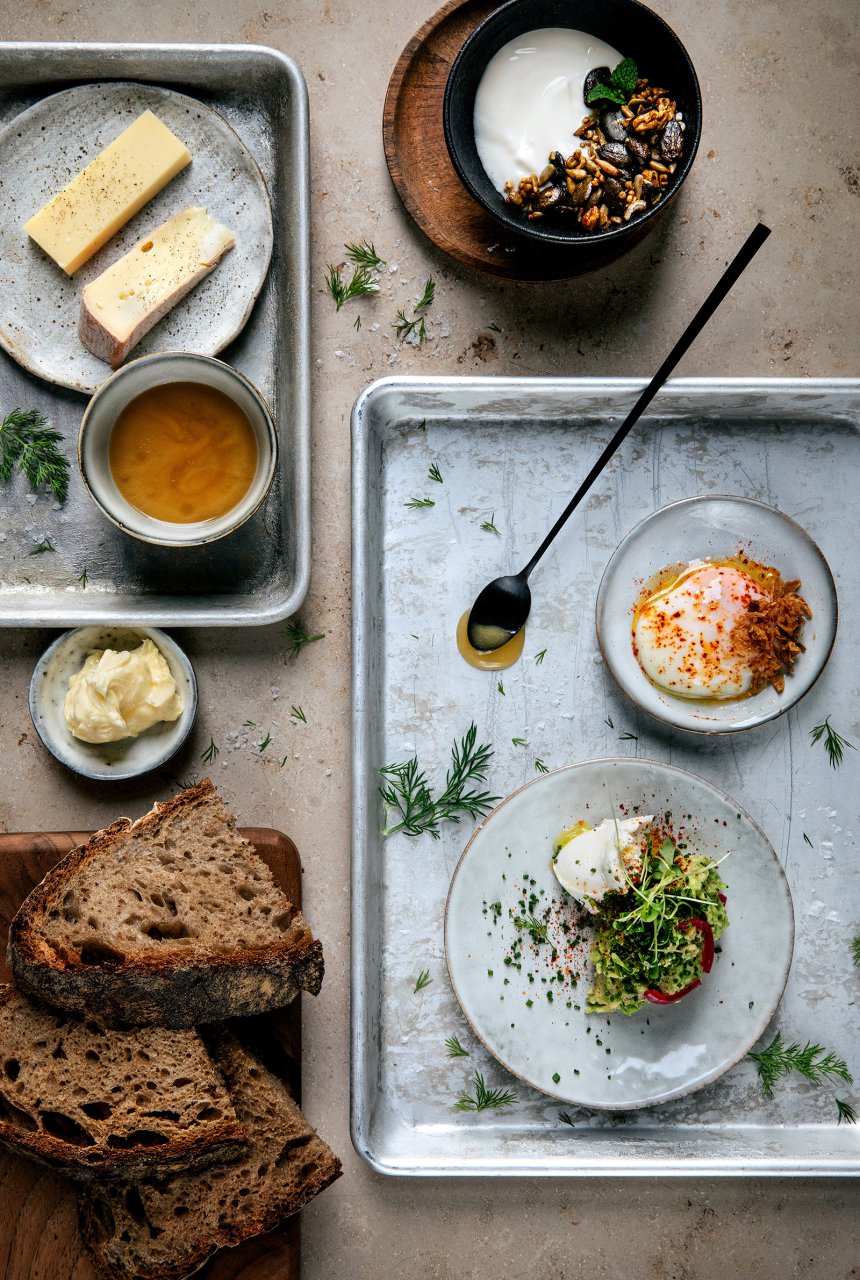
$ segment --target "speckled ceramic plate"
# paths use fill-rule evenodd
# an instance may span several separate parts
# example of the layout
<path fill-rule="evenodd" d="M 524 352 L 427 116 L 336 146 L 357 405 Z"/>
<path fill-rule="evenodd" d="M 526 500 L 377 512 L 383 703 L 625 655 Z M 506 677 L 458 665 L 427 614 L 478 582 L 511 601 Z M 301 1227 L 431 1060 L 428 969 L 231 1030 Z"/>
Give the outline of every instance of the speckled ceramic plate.
<path fill-rule="evenodd" d="M 262 174 L 239 137 L 221 116 L 195 99 L 157 86 L 120 82 L 83 85 L 47 97 L 11 121 L 0 134 L 0 345 L 25 368 L 45 380 L 80 391 L 93 392 L 111 370 L 85 349 L 77 335 L 81 289 L 171 215 L 191 205 L 202 205 L 234 232 L 237 242 L 210 274 L 135 346 L 134 356 L 171 348 L 215 355 L 241 332 L 265 279 L 273 246 L 271 206 Z M 69 278 L 25 233 L 23 224 L 146 108 L 151 109 L 189 148 L 193 161 L 117 233 L 94 257 Z"/>
<path fill-rule="evenodd" d="M 124 780 L 145 774 L 163 765 L 180 749 L 193 727 L 198 705 L 196 677 L 190 661 L 177 643 L 163 631 L 145 627 L 92 625 L 65 632 L 42 654 L 31 679 L 28 703 L 33 724 L 44 746 L 59 762 L 80 775 L 97 780 Z M 63 708 L 70 676 L 79 671 L 92 650 L 110 648 L 118 651 L 136 648 L 146 638 L 151 639 L 165 659 L 182 700 L 183 708 L 177 721 L 157 724 L 134 738 L 108 744 L 92 744 L 80 741 L 69 732 L 64 719 Z"/>
<path fill-rule="evenodd" d="M 617 547 L 607 566 L 598 593 L 596 612 L 598 641 L 608 669 L 623 692 L 641 709 L 676 728 L 696 733 L 726 733 L 751 728 L 778 717 L 797 703 L 812 688 L 828 661 L 836 635 L 838 611 L 834 581 L 824 556 L 806 532 L 789 516 L 756 500 L 734 496 L 708 496 L 683 499 L 660 509 L 636 525 Z M 631 627 L 634 609 L 643 584 L 668 565 L 735 555 L 740 549 L 759 563 L 776 566 L 785 580 L 801 579 L 801 593 L 811 607 L 812 617 L 802 626 L 801 639 L 806 651 L 799 656 L 781 694 L 770 685 L 751 698 L 706 702 L 679 698 L 657 688 L 644 673 L 633 652 Z"/>
<path fill-rule="evenodd" d="M 773 848 L 751 818 L 731 798 L 695 775 L 654 761 L 609 758 L 575 764 L 535 779 L 502 802 L 474 833 L 454 873 L 446 907 L 445 942 L 449 975 L 462 1010 L 478 1037 L 503 1066 L 536 1089 L 567 1102 L 595 1109 L 628 1110 L 665 1102 L 706 1086 L 740 1060 L 760 1037 L 777 1006 L 787 979 L 793 950 L 794 918 L 789 888 Z M 642 813 L 669 814 L 694 850 L 716 859 L 732 851 L 719 870 L 726 883 L 730 924 L 721 941 L 712 971 L 692 993 L 674 1005 L 646 1007 L 633 1016 L 584 1013 L 590 974 L 588 929 L 570 964 L 578 983 L 551 981 L 546 948 L 514 925 L 524 885 L 542 904 L 553 898 L 561 909 L 550 917 L 549 942 L 564 940 L 562 924 L 576 915 L 550 868 L 552 840 L 580 817 L 594 823 L 635 807 Z M 522 944 L 522 968 L 504 962 L 516 940 Z"/>

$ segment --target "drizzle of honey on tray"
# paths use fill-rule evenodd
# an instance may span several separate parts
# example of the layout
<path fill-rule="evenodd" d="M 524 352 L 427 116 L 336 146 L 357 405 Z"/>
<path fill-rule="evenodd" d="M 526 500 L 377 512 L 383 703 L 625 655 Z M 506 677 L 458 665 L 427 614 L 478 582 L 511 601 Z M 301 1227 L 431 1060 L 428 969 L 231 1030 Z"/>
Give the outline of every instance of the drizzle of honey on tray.
<path fill-rule="evenodd" d="M 498 671 L 511 667 L 522 655 L 525 638 L 525 627 L 521 628 L 511 639 L 497 649 L 490 651 L 477 650 L 469 642 L 467 628 L 471 610 L 467 610 L 462 616 L 457 626 L 456 639 L 458 650 L 465 661 L 471 666 L 480 670 Z"/>
<path fill-rule="evenodd" d="M 109 445 L 109 463 L 113 479 L 124 498 L 137 509 L 154 518 L 171 523 L 192 523 L 220 517 L 237 505 L 249 490 L 257 469 L 258 453 L 255 431 L 243 410 L 224 392 L 199 383 L 174 382 L 150 388 L 131 400 L 121 411 L 112 430 Z"/>

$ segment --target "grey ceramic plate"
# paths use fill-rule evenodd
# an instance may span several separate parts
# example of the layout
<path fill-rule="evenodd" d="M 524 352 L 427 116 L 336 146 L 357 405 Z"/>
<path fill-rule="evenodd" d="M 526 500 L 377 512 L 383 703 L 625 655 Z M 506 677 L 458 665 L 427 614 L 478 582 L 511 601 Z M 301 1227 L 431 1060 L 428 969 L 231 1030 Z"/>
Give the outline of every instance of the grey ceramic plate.
<path fill-rule="evenodd" d="M 754 500 L 736 496 L 707 496 L 684 499 L 667 505 L 641 521 L 624 537 L 607 565 L 598 594 L 596 612 L 598 642 L 609 671 L 623 692 L 641 709 L 678 729 L 701 733 L 725 733 L 751 728 L 782 715 L 809 691 L 825 667 L 835 640 L 838 612 L 833 576 L 818 546 L 795 521 L 774 508 Z M 707 702 L 676 697 L 653 686 L 639 665 L 632 648 L 632 617 L 642 584 L 668 565 L 702 559 L 732 556 L 741 548 L 755 561 L 776 567 L 785 580 L 801 579 L 801 593 L 811 607 L 812 617 L 802 625 L 801 639 L 805 647 L 780 694 L 771 685 L 749 699 Z"/>
<path fill-rule="evenodd" d="M 193 727 L 198 705 L 196 677 L 190 661 L 176 642 L 164 632 L 153 628 L 96 625 L 65 632 L 42 655 L 31 678 L 29 704 L 33 724 L 44 746 L 59 762 L 80 775 L 97 780 L 123 780 L 143 775 L 161 766 L 180 749 Z M 68 730 L 62 713 L 70 676 L 80 670 L 89 654 L 95 649 L 111 648 L 117 650 L 136 648 L 146 637 L 152 641 L 165 658 L 183 702 L 183 711 L 176 721 L 154 725 L 136 738 L 105 744 L 92 744 L 79 741 Z"/>
<path fill-rule="evenodd" d="M 84 392 L 94 391 L 111 370 L 83 347 L 76 332 L 82 287 L 170 216 L 191 205 L 202 205 L 234 232 L 237 242 L 212 273 L 147 334 L 134 350 L 134 356 L 171 348 L 215 355 L 241 332 L 267 274 L 273 243 L 271 206 L 262 173 L 238 136 L 216 111 L 189 97 L 157 86 L 118 82 L 83 85 L 49 96 L 15 118 L 0 134 L 0 345 L 27 370 L 53 383 Z M 23 231 L 25 221 L 148 107 L 189 147 L 193 161 L 70 279 Z"/>
<path fill-rule="evenodd" d="M 706 1086 L 739 1061 L 760 1037 L 781 998 L 793 952 L 794 918 L 789 888 L 773 848 L 755 823 L 730 797 L 691 773 L 648 760 L 606 759 L 571 765 L 532 781 L 502 802 L 475 832 L 454 873 L 446 907 L 445 946 L 450 978 L 461 1008 L 478 1037 L 503 1066 L 530 1085 L 564 1101 L 594 1109 L 627 1110 L 665 1102 Z M 587 961 L 576 988 L 546 983 L 545 952 L 513 924 L 526 875 L 540 901 L 565 899 L 550 868 L 552 838 L 581 817 L 595 823 L 635 806 L 643 813 L 669 814 L 684 827 L 690 847 L 715 859 L 732 850 L 720 869 L 726 884 L 730 925 L 720 942 L 714 966 L 699 988 L 674 1005 L 648 1006 L 631 1017 L 584 1013 L 591 969 Z M 518 937 L 524 953 L 521 971 L 503 961 Z M 550 941 L 563 941 L 559 926 L 550 923 Z M 587 957 L 588 941 L 578 952 Z"/>

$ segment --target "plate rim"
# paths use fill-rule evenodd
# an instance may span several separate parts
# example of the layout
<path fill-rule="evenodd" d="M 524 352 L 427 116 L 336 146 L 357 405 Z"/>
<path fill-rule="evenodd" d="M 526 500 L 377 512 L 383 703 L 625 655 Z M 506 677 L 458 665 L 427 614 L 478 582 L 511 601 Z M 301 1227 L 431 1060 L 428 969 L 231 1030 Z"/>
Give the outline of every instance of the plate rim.
<path fill-rule="evenodd" d="M 650 758 L 612 756 L 571 762 L 529 780 L 503 798 L 474 830 L 462 852 L 453 871 L 446 896 L 443 927 L 443 948 L 448 979 L 458 1005 L 472 1032 L 494 1060 L 519 1081 L 546 1097 L 590 1111 L 612 1113 L 638 1111 L 660 1106 L 697 1092 L 713 1084 L 740 1062 L 762 1035 L 779 1007 L 792 966 L 796 936 L 796 924 L 793 898 L 786 874 L 773 846 L 762 829 L 742 805 L 719 787 L 692 771 Z M 778 992 L 755 1036 L 734 1056 L 705 1079 L 670 1091 L 665 1095 L 653 1100 L 621 1103 L 582 1103 L 568 1096 L 552 1092 L 531 1080 L 512 1067 L 489 1045 L 468 1014 L 461 1000 L 451 969 L 448 935 L 449 908 L 454 885 L 466 857 L 474 842 L 493 817 L 511 801 L 530 788 L 546 783 L 547 779 L 589 766 L 618 764 L 650 767 L 689 778 L 702 785 L 735 808 L 752 827 L 772 857 L 787 906 L 790 928 L 788 948 Z"/>
<path fill-rule="evenodd" d="M 237 131 L 219 111 L 208 103 L 178 89 L 160 83 L 122 79 L 113 80 L 95 79 L 68 86 L 45 95 L 10 119 L 0 130 L 0 157 L 9 134 L 56 99 L 67 95 L 102 89 L 148 90 L 190 103 L 209 117 L 215 117 L 219 126 L 232 135 L 244 156 L 260 190 L 268 222 L 268 250 L 261 270 L 259 284 L 248 297 L 245 308 L 227 337 L 213 351 L 208 349 L 199 353 L 216 357 L 241 335 L 267 280 L 274 251 L 275 230 L 272 197 L 259 164 Z M 7 332 L 4 319 L 0 311 L 0 348 L 26 372 L 46 383 L 91 397 L 104 379 L 91 384 L 85 379 L 72 380 L 72 376 L 40 368 L 27 353 L 17 345 Z M 116 371 L 107 366 L 106 378 Z"/>
<path fill-rule="evenodd" d="M 835 646 L 839 622 L 839 604 L 835 581 L 828 562 L 817 542 L 797 520 L 768 503 L 742 495 L 714 493 L 693 495 L 667 503 L 646 515 L 630 528 L 615 547 L 603 571 L 595 602 L 595 627 L 598 646 L 605 667 L 617 688 L 637 709 L 659 723 L 686 734 L 699 737 L 740 733 L 757 728 L 783 716 L 812 691 L 825 671 Z M 741 723 L 734 721 L 716 722 L 701 728 L 683 724 L 647 706 L 625 687 L 618 675 L 605 646 L 601 626 L 601 617 L 607 581 L 621 551 L 645 525 L 675 508 L 710 501 L 726 501 L 758 508 L 778 517 L 792 528 L 817 556 L 824 571 L 824 576 L 833 611 L 832 633 L 818 670 L 807 688 L 780 702 L 772 709 Z"/>

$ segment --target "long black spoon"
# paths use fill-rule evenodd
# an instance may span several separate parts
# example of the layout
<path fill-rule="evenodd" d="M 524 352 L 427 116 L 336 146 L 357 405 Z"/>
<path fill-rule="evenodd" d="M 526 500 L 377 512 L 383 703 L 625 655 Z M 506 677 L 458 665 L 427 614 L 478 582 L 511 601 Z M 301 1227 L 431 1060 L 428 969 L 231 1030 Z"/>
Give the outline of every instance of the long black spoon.
<path fill-rule="evenodd" d="M 769 228 L 759 222 L 689 324 L 645 389 L 529 562 L 518 574 L 502 576 L 489 583 L 476 598 L 470 613 L 467 630 L 469 642 L 474 648 L 483 651 L 493 651 L 512 638 L 526 623 L 531 607 L 531 594 L 527 581 L 532 571 L 678 363 L 732 288 L 770 233 Z"/>

